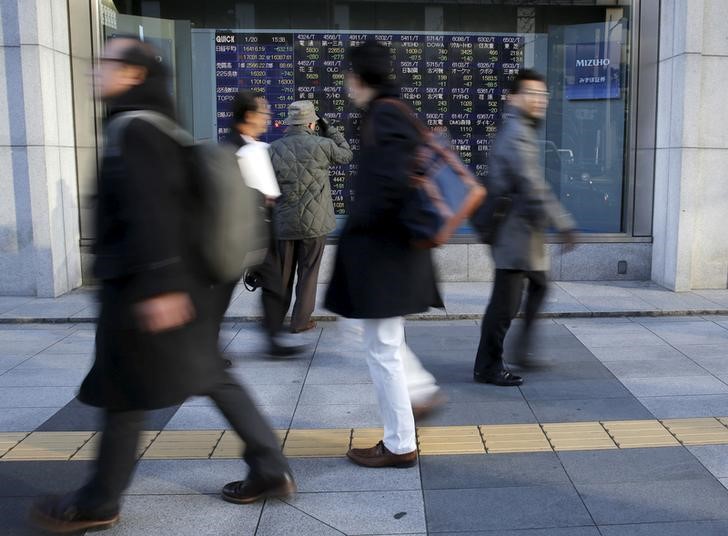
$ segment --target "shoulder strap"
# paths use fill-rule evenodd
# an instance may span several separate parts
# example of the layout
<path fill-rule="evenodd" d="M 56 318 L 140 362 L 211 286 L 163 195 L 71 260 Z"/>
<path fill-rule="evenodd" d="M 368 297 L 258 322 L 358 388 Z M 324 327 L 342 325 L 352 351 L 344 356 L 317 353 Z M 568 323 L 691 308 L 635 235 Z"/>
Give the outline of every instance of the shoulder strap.
<path fill-rule="evenodd" d="M 189 146 L 195 144 L 192 136 L 176 123 L 166 116 L 160 113 L 148 110 L 140 110 L 136 111 L 119 113 L 113 117 L 107 126 L 106 135 L 108 147 L 112 150 L 118 150 L 120 142 L 120 138 L 123 132 L 131 121 L 135 119 L 140 119 L 146 121 L 171 138 L 181 146 Z"/>

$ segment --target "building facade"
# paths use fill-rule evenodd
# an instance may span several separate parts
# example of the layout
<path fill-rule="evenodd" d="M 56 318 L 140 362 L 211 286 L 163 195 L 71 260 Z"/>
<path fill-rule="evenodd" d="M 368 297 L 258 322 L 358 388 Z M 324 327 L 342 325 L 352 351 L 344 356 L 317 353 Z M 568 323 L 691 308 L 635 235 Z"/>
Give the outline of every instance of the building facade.
<path fill-rule="evenodd" d="M 520 68 L 531 67 L 546 73 L 552 100 L 542 132 L 541 156 L 551 187 L 578 222 L 581 238 L 576 250 L 563 252 L 556 236 L 550 244 L 553 277 L 558 280 L 653 280 L 673 290 L 728 287 L 728 236 L 721 232 L 721 219 L 727 210 L 728 110 L 720 102 L 728 71 L 728 3 L 721 0 L 399 0 L 230 0 L 202 3 L 191 0 L 1 0 L 0 13 L 0 295 L 56 296 L 90 281 L 95 177 L 100 155 L 103 107 L 94 100 L 87 76 L 105 38 L 121 34 L 136 34 L 155 44 L 175 75 L 172 85 L 180 121 L 199 140 L 221 139 L 230 131 L 230 97 L 240 88 L 250 88 L 268 97 L 274 113 L 268 140 L 281 136 L 287 103 L 303 98 L 314 100 L 320 113 L 343 129 L 356 149 L 359 114 L 348 102 L 343 87 L 344 49 L 374 36 L 392 49 L 403 96 L 430 127 L 446 135 L 475 174 L 487 174 L 487 152 L 504 106 L 510 80 Z M 465 226 L 450 244 L 435 251 L 442 281 L 488 281 L 493 270 L 488 252 Z M 333 168 L 331 178 L 334 206 L 341 222 L 346 216 L 354 164 Z M 323 270 L 325 280 L 336 243 L 335 234 L 327 247 Z"/>

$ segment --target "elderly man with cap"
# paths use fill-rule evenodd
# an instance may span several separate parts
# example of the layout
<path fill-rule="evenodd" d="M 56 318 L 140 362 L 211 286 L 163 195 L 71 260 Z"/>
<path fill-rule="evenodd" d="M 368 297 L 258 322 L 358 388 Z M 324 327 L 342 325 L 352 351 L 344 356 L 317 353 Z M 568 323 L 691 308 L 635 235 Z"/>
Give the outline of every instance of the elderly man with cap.
<path fill-rule="evenodd" d="M 296 287 L 296 300 L 292 311 L 291 332 L 297 333 L 314 329 L 317 324 L 310 319 L 315 306 L 318 275 L 327 235 L 334 230 L 336 225 L 329 181 L 329 167 L 336 164 L 346 164 L 352 160 L 352 152 L 342 133 L 317 115 L 312 101 L 298 101 L 290 104 L 286 122 L 288 128 L 284 136 L 270 145 L 271 158 L 281 192 L 281 196 L 275 206 L 275 226 L 287 310 L 291 303 L 296 272 L 298 276 Z"/>

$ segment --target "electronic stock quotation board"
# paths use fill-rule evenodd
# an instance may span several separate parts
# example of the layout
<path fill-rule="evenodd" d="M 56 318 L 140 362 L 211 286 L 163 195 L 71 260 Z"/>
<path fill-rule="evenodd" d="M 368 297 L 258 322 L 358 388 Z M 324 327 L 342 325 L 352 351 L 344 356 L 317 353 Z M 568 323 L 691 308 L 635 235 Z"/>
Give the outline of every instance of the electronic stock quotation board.
<path fill-rule="evenodd" d="M 333 201 L 337 216 L 346 216 L 350 196 L 349 179 L 356 171 L 356 152 L 359 146 L 359 125 L 362 114 L 348 100 L 344 82 L 346 67 L 345 55 L 347 48 L 373 38 L 391 48 L 402 97 L 431 129 L 448 135 L 455 150 L 477 176 L 487 173 L 487 153 L 494 136 L 508 88 L 524 61 L 524 36 L 496 34 L 400 33 L 349 33 L 306 31 L 258 31 L 254 32 L 218 31 L 215 36 L 217 138 L 222 139 L 230 132 L 232 124 L 231 104 L 235 94 L 242 89 L 249 89 L 264 95 L 270 104 L 273 115 L 270 128 L 262 140 L 270 142 L 284 135 L 288 104 L 297 100 L 312 100 L 320 115 L 342 129 L 355 154 L 354 163 L 332 167 L 330 176 Z"/>

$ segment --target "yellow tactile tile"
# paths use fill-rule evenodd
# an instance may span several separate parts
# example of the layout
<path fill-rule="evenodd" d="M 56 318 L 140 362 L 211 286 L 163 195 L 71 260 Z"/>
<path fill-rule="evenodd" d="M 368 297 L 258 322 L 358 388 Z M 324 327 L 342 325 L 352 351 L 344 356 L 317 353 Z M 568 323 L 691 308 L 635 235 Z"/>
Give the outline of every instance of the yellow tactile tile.
<path fill-rule="evenodd" d="M 197 459 L 210 457 L 214 448 L 223 434 L 223 430 L 205 431 L 186 431 L 162 431 L 143 454 L 142 459 Z"/>
<path fill-rule="evenodd" d="M 695 419 L 670 419 L 661 421 L 666 427 L 683 445 L 698 445 L 719 444 L 728 443 L 728 429 L 717 418 L 699 418 Z"/>
<path fill-rule="evenodd" d="M 604 421 L 602 424 L 619 448 L 641 448 L 680 445 L 674 436 L 657 420 L 638 420 L 634 421 Z"/>
<path fill-rule="evenodd" d="M 28 432 L 19 432 L 17 433 L 0 433 L 0 458 L 12 448 L 14 447 L 28 435 Z"/>
<path fill-rule="evenodd" d="M 286 456 L 299 457 L 317 457 L 340 456 L 344 455 L 348 449 L 351 439 L 351 429 L 310 429 L 308 430 L 290 430 L 287 437 L 284 445 L 283 452 Z"/>
<path fill-rule="evenodd" d="M 612 449 L 618 448 L 612 439 L 599 422 L 579 422 L 577 423 L 564 423 L 546 424 L 542 425 L 544 431 L 554 450 L 589 450 Z"/>
<path fill-rule="evenodd" d="M 480 429 L 487 453 L 506 453 L 552 451 L 552 448 L 539 424 L 525 424 L 523 425 L 481 425 Z"/>
<path fill-rule="evenodd" d="M 95 432 L 33 432 L 19 443 L 2 458 L 7 461 L 56 460 L 68 460 L 74 454 L 92 437 Z"/>
<path fill-rule="evenodd" d="M 96 458 L 98 446 L 102 436 L 102 433 L 96 433 L 91 439 L 82 446 L 80 450 L 75 453 L 70 459 L 76 461 L 87 460 L 92 460 Z M 142 432 L 137 450 L 137 456 L 140 457 L 149 446 L 159 433 L 159 431 L 145 431 Z"/>
<path fill-rule="evenodd" d="M 420 454 L 425 455 L 472 454 L 485 453 L 485 450 L 480 432 L 477 426 L 453 426 L 451 427 L 423 427 L 417 429 L 418 442 Z"/>
<path fill-rule="evenodd" d="M 718 420 L 723 424 L 728 427 L 728 417 L 719 417 Z"/>
<path fill-rule="evenodd" d="M 376 445 L 383 437 L 384 432 L 382 428 L 365 428 L 363 429 L 355 429 L 352 431 L 351 448 L 367 448 Z"/>

